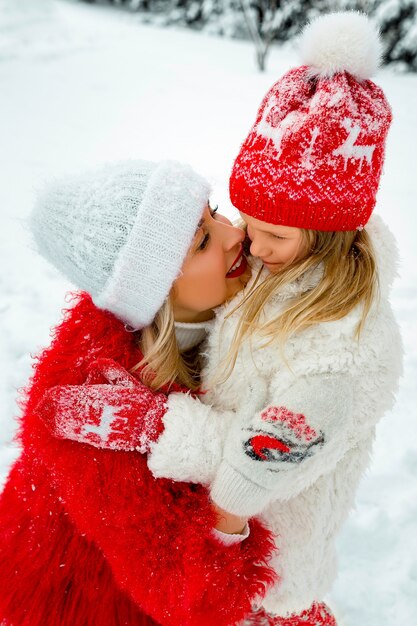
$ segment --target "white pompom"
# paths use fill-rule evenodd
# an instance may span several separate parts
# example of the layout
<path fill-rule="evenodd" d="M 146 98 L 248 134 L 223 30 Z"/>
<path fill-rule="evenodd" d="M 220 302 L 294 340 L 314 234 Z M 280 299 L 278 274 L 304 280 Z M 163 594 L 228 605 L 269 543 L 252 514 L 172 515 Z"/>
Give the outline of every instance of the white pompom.
<path fill-rule="evenodd" d="M 303 64 L 310 66 L 313 74 L 329 77 L 338 72 L 347 71 L 360 80 L 370 78 L 378 68 L 382 52 L 381 43 L 377 29 L 366 15 L 358 12 L 349 11 L 326 14 L 315 19 L 305 27 L 300 40 L 301 59 Z"/>

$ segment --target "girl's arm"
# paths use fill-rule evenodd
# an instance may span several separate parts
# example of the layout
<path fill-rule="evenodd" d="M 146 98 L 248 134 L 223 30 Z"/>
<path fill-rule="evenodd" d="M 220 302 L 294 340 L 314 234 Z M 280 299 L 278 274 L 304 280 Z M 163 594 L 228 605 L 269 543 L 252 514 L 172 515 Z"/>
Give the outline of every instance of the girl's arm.
<path fill-rule="evenodd" d="M 209 484 L 220 464 L 223 445 L 234 416 L 232 411 L 216 412 L 187 393 L 172 393 L 168 397 L 161 393 L 152 391 L 130 374 L 113 359 L 101 358 L 89 364 L 84 383 L 56 385 L 45 389 L 35 408 L 36 413 L 55 437 L 85 443 L 99 448 L 129 451 L 135 450 L 142 453 L 154 451 L 149 460 L 149 466 L 155 476 L 169 478 L 179 481 Z M 168 431 L 162 437 L 164 427 Z"/>
<path fill-rule="evenodd" d="M 151 445 L 148 457 L 148 466 L 155 477 L 209 485 L 213 480 L 222 460 L 224 444 L 235 416 L 234 411 L 219 411 L 188 394 L 172 393 L 167 397 L 167 410 L 163 418 L 163 432 L 156 442 Z"/>
<path fill-rule="evenodd" d="M 319 375 L 299 378 L 267 406 L 248 419 L 235 421 L 227 437 L 223 458 L 211 488 L 211 497 L 216 504 L 237 515 L 256 515 L 274 500 L 287 500 L 297 495 L 316 481 L 320 476 L 332 471 L 348 450 L 357 444 L 363 434 L 360 429 L 355 428 L 353 406 L 354 381 L 348 373 L 331 375 Z"/>
<path fill-rule="evenodd" d="M 189 481 L 206 481 L 211 483 L 211 497 L 219 507 L 237 516 L 250 517 L 259 514 L 273 499 L 285 500 L 297 495 L 321 475 L 331 471 L 349 448 L 357 444 L 364 433 L 354 427 L 353 404 L 354 382 L 349 373 L 330 375 L 314 375 L 297 379 L 283 392 L 274 395 L 274 388 L 283 388 L 271 383 L 271 402 L 260 410 L 256 409 L 255 389 L 253 407 L 245 406 L 245 415 L 223 414 L 191 397 L 173 393 L 167 400 L 168 410 L 164 417 L 164 431 L 153 447 L 147 463 L 154 475 Z"/>
<path fill-rule="evenodd" d="M 199 401 L 184 393 L 172 393 L 167 400 L 173 399 L 165 420 L 162 416 L 166 397 L 158 395 L 156 416 L 150 390 L 139 388 L 139 382 L 134 378 L 135 390 L 127 370 L 141 359 L 133 335 L 125 331 L 123 324 L 112 315 L 95 307 L 89 295 L 83 292 L 73 294 L 73 305 L 64 312 L 64 319 L 52 332 L 52 344 L 37 357 L 30 386 L 24 392 L 21 402 L 22 409 L 26 409 L 26 418 L 22 422 L 19 435 L 22 446 L 30 445 L 35 433 L 46 426 L 57 438 L 67 438 L 101 447 L 115 447 L 115 443 L 124 450 L 152 448 L 156 438 L 161 442 L 159 459 L 155 466 L 155 476 L 165 476 L 176 480 L 208 484 L 220 463 L 223 444 L 233 417 L 233 412 L 214 413 Z M 96 364 L 111 359 L 118 372 L 116 377 L 109 366 L 105 371 Z M 74 401 L 84 403 L 83 410 L 72 411 L 74 398 L 79 393 L 84 397 Z M 170 430 L 166 438 L 157 437 L 166 426 Z M 141 409 L 138 405 L 142 392 L 147 400 Z M 93 385 L 101 385 L 102 399 L 97 397 L 98 388 L 92 389 Z M 103 437 L 103 425 L 112 432 Z M 127 397 L 136 398 L 130 406 Z"/>
<path fill-rule="evenodd" d="M 247 518 L 242 517 L 229 513 L 223 509 L 222 509 L 213 503 L 212 507 L 217 517 L 217 522 L 215 526 L 216 530 L 220 531 L 217 536 L 221 536 L 222 533 L 242 536 L 247 533 L 248 534 Z"/>

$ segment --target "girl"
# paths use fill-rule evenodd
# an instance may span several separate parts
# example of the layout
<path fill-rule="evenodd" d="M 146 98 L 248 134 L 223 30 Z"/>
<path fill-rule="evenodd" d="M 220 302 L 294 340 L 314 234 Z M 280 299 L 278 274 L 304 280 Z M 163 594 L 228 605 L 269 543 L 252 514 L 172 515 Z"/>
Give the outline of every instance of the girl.
<path fill-rule="evenodd" d="M 274 564 L 281 580 L 265 597 L 263 607 L 278 616 L 277 623 L 305 624 L 297 615 L 322 599 L 331 587 L 336 571 L 333 542 L 353 503 L 356 487 L 368 464 L 377 421 L 392 407 L 401 369 L 401 341 L 389 302 L 389 289 L 395 275 L 397 262 L 395 243 L 386 226 L 375 216 L 371 218 L 384 158 L 385 141 L 392 113 L 381 89 L 369 80 L 380 52 L 378 37 L 367 17 L 351 12 L 320 17 L 305 30 L 302 45 L 305 64 L 290 71 L 266 93 L 254 124 L 235 161 L 230 181 L 231 200 L 245 221 L 259 272 L 246 293 L 221 309 L 211 334 L 204 380 L 208 382 L 220 368 L 224 379 L 202 398 L 207 405 L 201 412 L 201 446 L 192 441 L 192 449 L 203 449 L 205 419 L 220 419 L 218 409 L 234 409 L 236 417 L 225 441 L 220 466 L 213 467 L 208 459 L 196 459 L 192 471 L 172 472 L 167 468 L 168 449 L 183 438 L 174 414 L 190 410 L 189 419 L 195 423 L 197 398 L 169 398 L 170 413 L 164 419 L 166 429 L 148 465 L 157 474 L 211 482 L 211 495 L 215 503 L 238 516 L 261 515 L 277 535 L 278 556 Z"/>
<path fill-rule="evenodd" d="M 334 544 L 338 533 L 353 504 L 356 487 L 367 466 L 378 420 L 392 407 L 401 369 L 401 340 L 389 303 L 389 292 L 396 270 L 397 259 L 394 239 L 380 219 L 371 217 L 383 163 L 386 137 L 392 113 L 381 89 L 368 79 L 377 66 L 380 50 L 379 37 L 365 16 L 355 13 L 338 13 L 319 18 L 306 29 L 303 38 L 304 65 L 288 72 L 264 97 L 255 122 L 236 159 L 230 181 L 231 199 L 246 223 L 253 257 L 253 277 L 244 292 L 217 311 L 206 351 L 207 364 L 203 373 L 203 388 L 209 390 L 199 398 L 173 393 L 169 396 L 162 435 L 152 445 L 148 464 L 154 475 L 210 484 L 211 497 L 218 506 L 242 518 L 260 515 L 277 536 L 277 554 L 273 562 L 279 579 L 263 600 L 263 608 L 246 623 L 286 625 L 335 625 L 335 619 L 321 600 L 330 589 L 336 574 Z M 65 431 L 57 405 L 49 423 L 57 435 L 77 438 L 77 433 Z M 231 424 L 224 438 L 223 421 Z"/>
<path fill-rule="evenodd" d="M 266 563 L 272 548 L 271 534 L 259 523 L 251 524 L 251 536 L 243 544 L 237 543 L 249 533 L 231 515 L 219 523 L 204 488 L 151 477 L 144 456 L 136 453 L 100 450 L 52 438 L 42 422 L 42 404 L 50 388 L 81 389 L 78 400 L 67 395 L 66 401 L 85 413 L 101 410 L 101 423 L 89 431 L 93 439 L 129 418 L 131 409 L 143 418 L 135 433 L 142 442 L 142 452 L 160 432 L 149 408 L 153 399 L 153 415 L 164 411 L 165 396 L 159 390 L 169 387 L 181 391 L 197 388 L 197 375 L 191 368 L 192 353 L 179 353 L 199 342 L 212 308 L 234 295 L 243 287 L 246 262 L 241 261 L 240 270 L 232 269 L 241 255 L 243 232 L 207 206 L 208 183 L 186 166 L 173 162 L 153 163 L 134 161 L 110 166 L 54 185 L 40 198 L 32 217 L 32 227 L 41 252 L 82 289 L 54 333 L 52 344 L 38 356 L 31 385 L 22 401 L 23 416 L 19 438 L 23 451 L 11 471 L 0 501 L 0 622 L 6 626 L 95 626 L 210 625 L 235 623 L 248 613 L 254 599 L 275 577 Z M 182 294 L 185 281 L 198 286 L 209 279 L 210 289 L 196 289 L 194 298 L 175 301 L 185 323 L 175 326 L 169 294 L 181 268 L 178 289 Z M 154 395 L 138 380 L 141 372 L 158 392 Z M 235 537 L 212 529 L 215 524 L 220 529 L 245 531 Z M 139 362 L 138 378 L 122 373 Z M 205 250 L 210 237 L 210 252 Z M 128 332 L 143 327 L 143 332 Z"/>

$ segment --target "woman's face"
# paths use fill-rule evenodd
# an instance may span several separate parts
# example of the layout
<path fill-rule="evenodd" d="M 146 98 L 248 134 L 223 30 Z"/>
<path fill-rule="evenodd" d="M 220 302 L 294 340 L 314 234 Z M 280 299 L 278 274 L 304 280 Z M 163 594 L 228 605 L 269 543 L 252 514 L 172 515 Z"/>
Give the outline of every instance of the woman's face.
<path fill-rule="evenodd" d="M 259 257 L 267 268 L 272 273 L 276 273 L 293 262 L 302 258 L 307 254 L 307 245 L 304 238 L 302 229 L 298 228 L 270 224 L 242 213 L 241 216 L 246 223 L 248 236 L 251 241 L 250 251 L 253 256 Z"/>
<path fill-rule="evenodd" d="M 245 286 L 250 277 L 250 270 L 243 254 L 242 243 L 246 235 L 242 229 L 234 227 L 227 218 L 206 207 L 192 243 L 182 267 L 182 272 L 179 278 L 175 281 L 172 292 L 172 300 L 175 320 L 183 322 L 194 322 L 205 321 L 213 316 L 213 309 L 231 298 Z"/>

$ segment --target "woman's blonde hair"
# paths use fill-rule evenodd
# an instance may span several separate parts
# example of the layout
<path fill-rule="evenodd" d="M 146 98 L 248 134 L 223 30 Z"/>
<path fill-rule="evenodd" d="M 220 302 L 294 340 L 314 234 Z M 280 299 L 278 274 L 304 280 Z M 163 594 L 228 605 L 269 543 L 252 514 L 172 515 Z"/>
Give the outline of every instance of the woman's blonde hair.
<path fill-rule="evenodd" d="M 227 317 L 240 310 L 240 318 L 227 356 L 224 363 L 223 380 L 227 379 L 234 367 L 240 346 L 244 338 L 258 331 L 266 340 L 265 346 L 277 341 L 283 351 L 285 343 L 293 334 L 319 323 L 341 319 L 362 302 L 361 318 L 356 330 L 356 337 L 359 338 L 377 290 L 377 277 L 375 256 L 367 230 L 338 232 L 330 232 L 307 230 L 302 229 L 303 245 L 306 255 L 286 267 L 276 274 L 272 274 L 263 281 L 259 282 L 260 271 L 251 289 L 245 296 L 241 303 L 230 312 Z M 323 268 L 323 274 L 317 285 L 289 300 L 280 313 L 272 319 L 264 323 L 262 316 L 264 305 L 286 285 L 300 279 L 307 271 L 311 271 L 320 264 Z"/>
<path fill-rule="evenodd" d="M 200 365 L 198 347 L 180 354 L 175 332 L 174 317 L 171 297 L 168 297 L 151 324 L 137 333 L 137 339 L 144 358 L 130 370 L 132 373 L 142 367 L 140 376 L 143 383 L 155 390 L 165 386 L 170 386 L 175 383 L 183 385 L 192 390 L 196 390 L 199 386 L 200 376 Z"/>

